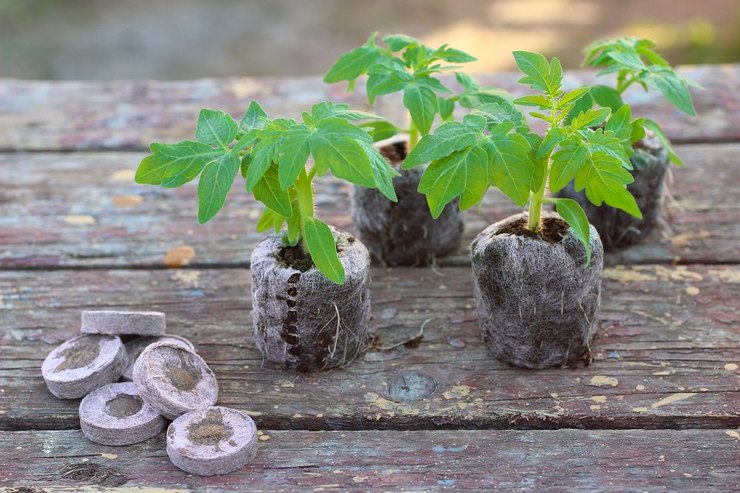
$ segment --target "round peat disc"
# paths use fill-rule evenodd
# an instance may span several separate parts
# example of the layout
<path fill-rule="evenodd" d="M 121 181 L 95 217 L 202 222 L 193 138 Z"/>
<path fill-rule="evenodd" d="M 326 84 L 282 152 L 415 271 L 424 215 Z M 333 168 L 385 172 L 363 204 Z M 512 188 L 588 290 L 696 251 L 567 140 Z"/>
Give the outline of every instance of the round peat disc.
<path fill-rule="evenodd" d="M 132 334 L 146 336 L 151 336 L 162 335 L 165 333 L 165 314 L 160 312 L 145 312 L 102 310 L 100 311 L 83 311 L 81 319 L 81 332 L 89 334 L 111 334 L 115 335 Z"/>
<path fill-rule="evenodd" d="M 134 384 L 130 382 L 109 384 L 94 391 L 82 399 L 79 410 L 81 428 L 84 435 L 93 442 L 104 445 L 120 446 L 138 443 L 155 436 L 165 428 L 166 420 L 149 405 L 141 399 Z"/>
<path fill-rule="evenodd" d="M 167 342 L 158 342 L 147 347 L 136 360 L 133 370 L 133 380 L 142 398 L 161 414 L 169 419 L 173 419 L 187 412 L 214 405 L 218 397 L 218 384 L 214 374 L 200 356 L 178 345 Z"/>
<path fill-rule="evenodd" d="M 164 335 L 162 336 L 146 336 L 137 338 L 125 343 L 125 346 L 129 361 L 128 365 L 124 371 L 121 379 L 128 381 L 133 381 L 133 366 L 136 360 L 146 347 L 157 342 L 169 342 L 180 346 L 190 351 L 195 351 L 193 344 L 188 340 L 182 337 L 173 335 Z"/>
<path fill-rule="evenodd" d="M 204 476 L 222 475 L 232 472 L 244 466 L 255 457 L 257 446 L 257 431 L 253 420 L 244 413 L 230 408 L 214 406 L 185 414 L 172 422 L 167 431 L 167 452 L 170 459 L 175 466 L 189 473 Z"/>
<path fill-rule="evenodd" d="M 121 375 L 128 361 L 124 346 L 118 336 L 92 334 L 79 336 L 67 341 L 53 350 L 46 358 L 42 365 L 42 374 L 46 384 L 51 393 L 59 398 L 72 399 L 83 397 L 99 387 L 116 381 Z"/>

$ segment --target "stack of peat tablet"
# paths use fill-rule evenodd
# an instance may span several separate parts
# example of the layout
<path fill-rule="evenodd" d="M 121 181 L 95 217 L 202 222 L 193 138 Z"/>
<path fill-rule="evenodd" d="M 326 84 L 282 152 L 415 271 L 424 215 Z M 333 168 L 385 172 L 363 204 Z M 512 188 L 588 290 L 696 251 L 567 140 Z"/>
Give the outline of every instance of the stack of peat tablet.
<path fill-rule="evenodd" d="M 158 435 L 165 427 L 168 419 L 174 420 L 167 430 L 167 452 L 173 464 L 189 473 L 204 475 L 226 474 L 242 467 L 255 456 L 257 444 L 257 430 L 251 418 L 238 410 L 215 406 L 218 396 L 218 384 L 213 373 L 188 340 L 181 337 L 165 334 L 165 314 L 157 312 L 85 311 L 82 315 L 82 335 L 65 342 L 50 353 L 42 364 L 42 375 L 51 393 L 61 399 L 83 398 L 79 408 L 81 428 L 85 436 L 93 442 L 105 445 L 131 445 Z M 119 336 L 139 336 L 124 344 Z"/>

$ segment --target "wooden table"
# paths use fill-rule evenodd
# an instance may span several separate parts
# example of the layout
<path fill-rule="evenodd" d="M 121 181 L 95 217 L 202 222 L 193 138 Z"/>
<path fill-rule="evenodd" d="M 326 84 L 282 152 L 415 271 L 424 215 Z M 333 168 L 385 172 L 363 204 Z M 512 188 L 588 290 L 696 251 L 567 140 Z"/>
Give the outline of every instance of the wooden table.
<path fill-rule="evenodd" d="M 254 230 L 259 208 L 237 186 L 220 216 L 207 225 L 197 226 L 195 186 L 169 190 L 133 184 L 133 172 L 151 140 L 168 142 L 191 137 L 199 108 L 220 108 L 240 115 L 252 98 L 261 100 L 271 115 L 295 115 L 316 100 L 328 97 L 365 106 L 362 95 L 346 95 L 340 86 L 325 87 L 318 79 L 227 79 L 178 82 L 72 82 L 0 81 L 0 448 L 0 486 L 19 487 L 18 491 L 74 491 L 93 486 L 161 487 L 181 490 L 280 490 L 291 491 L 476 489 L 535 490 L 729 490 L 738 487 L 740 406 L 738 387 L 740 322 L 740 65 L 686 67 L 682 71 L 706 87 L 695 94 L 699 117 L 692 120 L 671 109 L 655 95 L 634 94 L 635 112 L 661 120 L 688 167 L 673 170 L 665 226 L 641 245 L 608 255 L 603 284 L 602 321 L 592 366 L 542 371 L 516 370 L 489 357 L 478 335 L 467 246 L 432 268 L 373 269 L 373 326 L 387 347 L 425 330 L 419 347 L 370 352 L 344 370 L 306 375 L 265 368 L 252 340 L 249 255 L 260 236 Z M 40 363 L 53 347 L 77 333 L 82 309 L 101 307 L 166 311 L 171 332 L 189 337 L 217 374 L 221 387 L 220 403 L 249 412 L 261 429 L 259 453 L 253 463 L 232 475 L 213 478 L 192 477 L 170 465 L 162 437 L 125 448 L 106 447 L 89 443 L 78 430 L 77 402 L 54 399 L 40 377 Z M 336 226 L 351 230 L 347 186 L 323 179 L 318 196 L 320 214 Z M 486 225 L 516 211 L 500 196 L 490 191 L 480 212 L 466 214 L 467 241 Z M 387 100 L 376 110 L 395 120 L 402 118 L 397 100 Z M 511 89 L 518 75 L 504 72 L 484 79 Z M 394 389 L 406 387 L 419 400 L 405 401 Z M 577 72 L 571 82 L 592 80 L 591 72 Z"/>

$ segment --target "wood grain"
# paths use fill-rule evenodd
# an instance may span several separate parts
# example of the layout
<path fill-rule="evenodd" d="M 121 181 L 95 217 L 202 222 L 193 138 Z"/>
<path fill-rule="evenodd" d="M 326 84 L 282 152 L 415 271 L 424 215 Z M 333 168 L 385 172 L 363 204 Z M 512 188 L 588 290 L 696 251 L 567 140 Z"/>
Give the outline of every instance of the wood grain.
<path fill-rule="evenodd" d="M 553 431 L 363 431 L 343 432 L 263 431 L 257 455 L 251 463 L 230 475 L 210 478 L 187 475 L 170 464 L 165 452 L 163 436 L 129 447 L 105 447 L 88 442 L 79 431 L 0 432 L 0 486 L 33 487 L 33 492 L 74 491 L 116 486 L 173 489 L 167 491 L 401 491 L 459 490 L 470 491 L 731 491 L 737 487 L 738 435 L 736 430 L 664 430 L 586 431 L 569 429 Z"/>
<path fill-rule="evenodd" d="M 83 81 L 53 82 L 0 79 L 0 150 L 126 150 L 147 149 L 151 141 L 171 142 L 192 137 L 198 112 L 203 107 L 222 109 L 241 117 L 251 99 L 258 99 L 272 116 L 296 117 L 313 103 L 322 100 L 346 101 L 360 108 L 368 108 L 362 93 L 347 94 L 342 84 L 326 85 L 317 77 L 304 78 L 234 78 L 185 81 Z M 740 137 L 740 64 L 684 67 L 679 72 L 704 86 L 704 90 L 693 90 L 698 116 L 692 120 L 666 103 L 657 91 L 646 94 L 637 89 L 629 93 L 627 100 L 635 105 L 633 113 L 654 118 L 664 126 L 669 136 L 677 142 L 702 142 L 737 141 Z M 516 85 L 519 73 L 503 72 L 480 77 L 483 82 L 510 90 L 518 96 L 527 90 Z M 374 110 L 399 124 L 405 120 L 398 96 L 382 99 Z M 593 81 L 593 71 L 570 71 L 566 87 Z"/>
<path fill-rule="evenodd" d="M 239 180 L 229 196 L 225 209 L 207 225 L 197 225 L 197 197 L 194 183 L 174 190 L 133 183 L 133 173 L 143 153 L 107 152 L 103 153 L 0 153 L 0 269 L 37 268 L 163 267 L 167 265 L 216 266 L 248 266 L 251 249 L 263 236 L 254 230 L 261 207 L 245 193 Z M 666 226 L 641 244 L 608 254 L 607 263 L 740 263 L 740 203 L 730 197 L 740 196 L 740 169 L 737 165 L 740 144 L 680 145 L 678 150 L 688 165 L 683 169 L 673 168 L 672 198 L 667 204 Z M 481 211 L 474 210 L 467 213 L 465 238 L 458 254 L 439 259 L 439 265 L 469 265 L 468 246 L 475 235 L 491 223 L 517 212 L 516 207 L 495 190 L 487 194 Z M 353 231 L 349 212 L 349 186 L 332 179 L 319 181 L 317 203 L 320 216 L 338 227 Z"/>
<path fill-rule="evenodd" d="M 0 311 L 5 331 L 0 334 L 0 430 L 78 428 L 77 401 L 56 400 L 45 388 L 39 370 L 43 358 L 56 345 L 79 331 L 80 311 L 91 308 L 160 310 L 167 314 L 169 332 L 190 338 L 215 372 L 221 385 L 220 403 L 251 412 L 261 428 L 322 430 L 363 429 L 587 428 L 592 429 L 657 428 L 711 428 L 740 426 L 740 382 L 737 364 L 740 359 L 740 266 L 655 266 L 609 268 L 605 273 L 600 334 L 594 345 L 596 361 L 588 367 L 531 371 L 512 368 L 489 357 L 481 341 L 475 316 L 470 268 L 373 270 L 373 323 L 381 346 L 391 346 L 412 337 L 424 326 L 422 343 L 412 349 L 401 346 L 391 351 L 373 351 L 343 370 L 305 375 L 264 367 L 251 337 L 250 271 L 242 269 L 176 270 L 9 271 L 0 273 Z M 420 381 L 414 374 L 422 374 L 437 383 L 432 395 L 409 402 L 395 402 L 388 389 L 402 377 L 408 386 Z"/>

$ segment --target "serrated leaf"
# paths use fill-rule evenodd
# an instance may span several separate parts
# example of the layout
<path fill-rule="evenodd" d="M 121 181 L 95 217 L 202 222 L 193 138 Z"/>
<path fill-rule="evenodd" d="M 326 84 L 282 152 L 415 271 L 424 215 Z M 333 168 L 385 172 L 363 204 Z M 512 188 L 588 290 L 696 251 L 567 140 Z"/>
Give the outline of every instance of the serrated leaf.
<path fill-rule="evenodd" d="M 634 198 L 625 186 L 633 181 L 631 174 L 623 168 L 619 160 L 600 152 L 589 155 L 587 162 L 576 176 L 575 187 L 577 191 L 585 190 L 587 199 L 599 207 L 603 203 L 624 211 L 638 218 L 643 218 Z"/>
<path fill-rule="evenodd" d="M 488 158 L 486 153 L 480 146 L 472 146 L 439 160 L 433 161 L 424 172 L 419 184 L 418 191 L 425 194 L 433 218 L 438 218 L 446 205 L 460 195 L 460 209 L 465 210 L 479 203 L 488 186 L 487 179 L 487 166 Z"/>
<path fill-rule="evenodd" d="M 626 156 L 629 157 L 632 153 L 632 130 L 630 106 L 628 105 L 623 105 L 614 112 L 606 123 L 605 130 L 614 134 L 614 137 L 620 141 Z"/>
<path fill-rule="evenodd" d="M 287 130 L 281 144 L 278 148 L 277 161 L 279 165 L 278 172 L 280 187 L 284 190 L 293 185 L 301 171 L 304 170 L 310 151 L 309 143 L 312 132 L 307 126 L 300 125 Z"/>
<path fill-rule="evenodd" d="M 231 116 L 224 112 L 219 110 L 202 109 L 200 112 L 196 129 L 196 138 L 198 141 L 211 146 L 217 146 L 223 149 L 227 149 L 236 136 L 238 129 L 238 124 Z"/>
<path fill-rule="evenodd" d="M 552 127 L 547 133 L 538 147 L 535 155 L 535 159 L 542 159 L 549 155 L 567 136 L 566 132 L 561 127 Z"/>
<path fill-rule="evenodd" d="M 390 35 L 383 38 L 383 41 L 388 47 L 391 51 L 400 51 L 408 46 L 413 44 L 418 43 L 418 40 L 412 37 L 406 35 L 400 34 Z"/>
<path fill-rule="evenodd" d="M 373 172 L 376 188 L 386 197 L 393 202 L 397 202 L 397 198 L 392 179 L 400 174 L 392 167 L 389 164 L 377 150 L 370 144 L 362 142 L 361 145 L 369 157 Z"/>
<path fill-rule="evenodd" d="M 465 73 L 461 72 L 455 72 L 455 77 L 458 83 L 463 87 L 466 92 L 475 92 L 480 88 L 478 83 L 469 75 Z"/>
<path fill-rule="evenodd" d="M 341 81 L 354 79 L 363 73 L 377 61 L 381 54 L 378 48 L 374 46 L 363 46 L 354 49 L 340 56 L 324 77 L 324 82 L 329 83 L 333 83 Z"/>
<path fill-rule="evenodd" d="M 429 134 L 423 137 L 406 157 L 402 166 L 403 169 L 408 169 L 426 163 L 444 158 L 455 152 L 460 151 L 473 144 L 480 133 L 475 127 L 459 122 L 449 122 L 443 124 L 437 128 L 434 134 Z"/>
<path fill-rule="evenodd" d="M 550 174 L 550 189 L 552 193 L 556 193 L 561 190 L 575 177 L 585 164 L 588 157 L 588 151 L 586 147 L 579 142 L 567 141 L 552 157 L 552 164 Z"/>
<path fill-rule="evenodd" d="M 608 108 L 600 108 L 596 109 L 589 109 L 575 117 L 570 123 L 570 125 L 573 130 L 577 130 L 582 128 L 593 127 L 599 125 L 604 122 L 609 115 L 611 110 Z"/>
<path fill-rule="evenodd" d="M 556 74 L 551 72 L 553 68 L 557 69 L 559 62 L 553 67 L 542 54 L 524 51 L 514 51 L 513 53 L 517 66 L 526 75 L 518 81 L 521 83 L 529 85 L 534 89 L 538 90 L 551 95 L 557 94 L 559 90 L 562 77 L 562 72 Z M 553 58 L 553 61 L 558 59 Z"/>
<path fill-rule="evenodd" d="M 575 101 L 574 105 L 568 112 L 564 120 L 564 125 L 570 125 L 575 117 L 576 117 L 580 114 L 585 112 L 592 108 L 594 102 L 590 92 Z"/>
<path fill-rule="evenodd" d="M 525 205 L 528 199 L 534 173 L 535 164 L 529 155 L 530 147 L 528 141 L 520 134 L 503 135 L 499 134 L 493 134 L 486 141 L 485 147 L 492 165 L 490 176 L 493 180 L 492 185 L 497 187 L 517 204 L 521 206 Z"/>
<path fill-rule="evenodd" d="M 319 122 L 318 131 L 314 133 L 309 141 L 310 150 L 319 171 L 330 169 L 333 175 L 355 184 L 373 188 L 375 181 L 371 164 L 366 153 L 360 144 L 363 140 L 370 143 L 371 139 L 367 133 L 342 120 L 334 120 L 329 119 Z M 349 132 L 347 127 L 336 122 L 342 122 L 364 135 L 364 139 L 358 139 L 356 135 Z"/>
<path fill-rule="evenodd" d="M 518 105 L 538 107 L 542 109 L 551 109 L 553 105 L 551 101 L 547 97 L 540 95 L 528 95 L 515 99 L 513 103 Z"/>
<path fill-rule="evenodd" d="M 267 123 L 267 114 L 257 101 L 251 101 L 244 116 L 240 121 L 239 126 L 243 131 L 248 132 L 254 129 L 264 129 Z"/>
<path fill-rule="evenodd" d="M 439 111 L 440 117 L 443 121 L 449 121 L 452 119 L 455 105 L 453 101 L 450 99 L 439 97 L 437 102 Z"/>
<path fill-rule="evenodd" d="M 373 121 L 367 122 L 357 125 L 360 128 L 367 130 L 371 137 L 373 142 L 377 142 L 395 136 L 400 130 L 396 126 L 389 122 L 384 120 L 377 121 Z"/>
<path fill-rule="evenodd" d="M 478 59 L 460 50 L 448 47 L 446 45 L 435 50 L 432 56 L 446 61 L 452 63 L 465 63 L 475 61 Z"/>
<path fill-rule="evenodd" d="M 558 109 L 562 109 L 564 107 L 568 104 L 575 102 L 589 93 L 591 88 L 589 87 L 581 87 L 574 90 L 570 91 L 566 93 L 559 99 L 557 107 Z"/>
<path fill-rule="evenodd" d="M 213 162 L 207 165 L 202 172 L 198 186 L 198 215 L 199 223 L 203 224 L 208 221 L 223 207 L 227 195 L 231 188 L 235 176 L 239 169 L 240 162 L 237 156 L 232 154 L 226 154 L 217 162 Z"/>
<path fill-rule="evenodd" d="M 252 190 L 255 198 L 271 209 L 285 217 L 291 217 L 293 212 L 290 197 L 288 192 L 281 188 L 278 175 L 278 171 L 275 166 L 271 166 L 257 183 Z"/>
<path fill-rule="evenodd" d="M 277 138 L 266 139 L 259 141 L 255 146 L 250 159 L 246 174 L 246 190 L 251 191 L 269 168 L 278 158 L 278 153 L 282 139 Z"/>
<path fill-rule="evenodd" d="M 590 88 L 590 93 L 594 101 L 599 105 L 606 108 L 610 108 L 614 112 L 616 111 L 624 105 L 622 98 L 619 92 L 610 87 L 602 85 L 595 85 Z"/>
<path fill-rule="evenodd" d="M 452 91 L 441 83 L 439 80 L 433 77 L 425 76 L 421 77 L 415 77 L 415 81 L 419 86 L 426 87 L 438 93 L 447 94 L 452 94 Z"/>
<path fill-rule="evenodd" d="M 414 124 L 419 131 L 421 135 L 426 135 L 431 128 L 436 114 L 438 110 L 436 94 L 431 89 L 413 84 L 405 86 L 403 93 L 403 104 L 408 110 Z"/>
<path fill-rule="evenodd" d="M 336 284 L 340 285 L 344 283 L 345 277 L 345 271 L 336 251 L 336 242 L 330 229 L 326 224 L 319 220 L 314 218 L 306 218 L 303 226 L 304 232 L 303 240 L 308 251 L 316 268 L 330 280 Z"/>
<path fill-rule="evenodd" d="M 588 219 L 584 211 L 578 202 L 572 199 L 564 198 L 554 198 L 547 201 L 554 203 L 558 214 L 563 218 L 573 231 L 576 236 L 584 246 L 587 258 L 586 265 L 590 264 L 592 253 L 590 246 L 590 232 Z"/>
<path fill-rule="evenodd" d="M 673 104 L 679 109 L 690 116 L 695 116 L 696 112 L 693 103 L 689 90 L 686 84 L 674 71 L 669 68 L 660 66 L 651 66 L 649 80 L 654 83 L 663 95 Z"/>
<path fill-rule="evenodd" d="M 184 141 L 172 145 L 155 143 L 150 146 L 152 154 L 141 161 L 137 169 L 135 177 L 136 183 L 143 184 L 162 185 L 166 182 L 172 187 L 177 187 L 194 179 L 206 165 L 220 159 L 225 153 L 221 150 L 214 149 L 210 146 L 196 141 Z"/>
<path fill-rule="evenodd" d="M 369 97 L 374 97 L 402 91 L 407 85 L 413 81 L 413 77 L 405 70 L 397 71 L 378 73 L 370 73 L 366 85 L 366 91 Z"/>
<path fill-rule="evenodd" d="M 651 119 L 645 118 L 642 123 L 643 127 L 647 128 L 653 132 L 667 150 L 669 159 L 672 162 L 681 167 L 685 166 L 683 162 L 673 149 L 671 145 L 670 141 L 658 123 Z"/>

